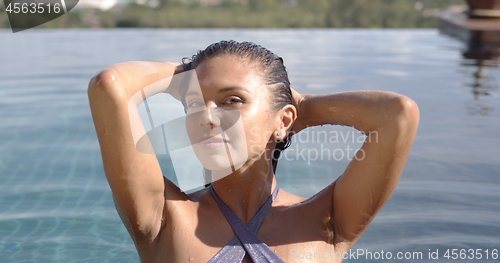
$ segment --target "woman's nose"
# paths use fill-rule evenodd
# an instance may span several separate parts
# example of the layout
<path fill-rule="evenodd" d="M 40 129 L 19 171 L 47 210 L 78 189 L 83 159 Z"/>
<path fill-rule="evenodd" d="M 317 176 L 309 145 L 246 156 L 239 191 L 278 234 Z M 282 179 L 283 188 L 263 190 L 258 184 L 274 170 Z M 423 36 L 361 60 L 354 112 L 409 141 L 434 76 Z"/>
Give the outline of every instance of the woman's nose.
<path fill-rule="evenodd" d="M 217 115 L 216 110 L 216 106 L 214 105 L 207 105 L 206 108 L 205 112 L 201 113 L 200 118 L 200 125 L 207 125 L 216 126 L 216 127 L 220 126 L 220 119 Z"/>

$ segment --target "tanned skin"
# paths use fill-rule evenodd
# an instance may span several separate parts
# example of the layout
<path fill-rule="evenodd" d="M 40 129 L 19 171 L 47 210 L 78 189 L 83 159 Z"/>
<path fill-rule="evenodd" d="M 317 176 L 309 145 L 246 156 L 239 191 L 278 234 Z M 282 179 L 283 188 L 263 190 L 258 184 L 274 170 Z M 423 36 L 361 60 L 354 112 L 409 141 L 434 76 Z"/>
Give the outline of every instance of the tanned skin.
<path fill-rule="evenodd" d="M 358 91 L 321 95 L 304 95 L 292 90 L 293 104 L 276 111 L 272 107 L 273 98 L 268 87 L 262 84 L 258 66 L 249 61 L 229 56 L 207 59 L 195 68 L 207 107 L 232 107 L 240 112 L 246 134 L 251 134 L 250 128 L 257 127 L 248 143 L 253 148 L 249 153 L 249 160 L 240 168 L 228 176 L 212 184 L 215 191 L 244 223 L 250 220 L 276 187 L 276 179 L 269 159 L 278 139 L 283 139 L 287 131 L 299 132 L 308 127 L 327 124 L 351 126 L 368 136 L 361 149 L 340 177 L 333 182 L 337 175 L 332 174 L 332 183 L 311 198 L 306 199 L 281 190 L 257 234 L 275 253 L 287 262 L 308 262 L 297 256 L 329 250 L 332 254 L 346 252 L 350 249 L 393 193 L 399 180 L 416 134 L 419 121 L 419 111 L 416 103 L 407 97 L 395 93 L 379 91 Z M 132 96 L 148 85 L 183 71 L 181 64 L 166 62 L 128 62 L 110 66 L 95 76 L 89 84 L 88 93 L 93 118 L 101 149 L 105 173 L 114 196 L 116 207 L 136 246 L 142 262 L 206 262 L 233 238 L 235 234 L 207 188 L 188 196 L 163 175 L 155 155 L 140 152 L 136 149 L 130 123 L 129 102 Z M 316 258 L 310 262 L 342 262 L 340 257 Z M 228 86 L 245 87 L 249 92 L 236 90 L 218 92 Z M 217 125 L 208 113 L 203 125 Z M 242 262 L 253 262 L 246 257 Z"/>

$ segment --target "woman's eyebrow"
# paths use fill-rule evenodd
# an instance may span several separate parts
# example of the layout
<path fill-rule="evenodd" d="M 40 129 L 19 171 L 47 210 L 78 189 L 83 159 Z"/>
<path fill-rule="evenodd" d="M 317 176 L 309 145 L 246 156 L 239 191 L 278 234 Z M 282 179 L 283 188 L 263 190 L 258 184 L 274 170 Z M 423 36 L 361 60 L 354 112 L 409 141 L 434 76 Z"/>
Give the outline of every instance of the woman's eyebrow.
<path fill-rule="evenodd" d="M 193 96 L 202 96 L 199 92 L 195 91 L 188 91 L 185 95 L 185 97 L 192 95 Z"/>
<path fill-rule="evenodd" d="M 229 87 L 220 88 L 222 89 L 218 90 L 218 93 L 221 93 L 229 91 L 238 90 L 242 91 L 246 93 L 250 93 L 251 92 L 247 89 L 243 87 L 237 86 L 231 86 Z"/>
<path fill-rule="evenodd" d="M 251 92 L 247 89 L 243 87 L 237 86 L 232 86 L 228 87 L 225 87 L 218 90 L 217 93 L 221 93 L 235 90 L 239 90 L 245 92 L 245 93 L 249 93 Z M 188 91 L 185 95 L 185 97 L 192 96 L 203 96 L 197 91 Z"/>

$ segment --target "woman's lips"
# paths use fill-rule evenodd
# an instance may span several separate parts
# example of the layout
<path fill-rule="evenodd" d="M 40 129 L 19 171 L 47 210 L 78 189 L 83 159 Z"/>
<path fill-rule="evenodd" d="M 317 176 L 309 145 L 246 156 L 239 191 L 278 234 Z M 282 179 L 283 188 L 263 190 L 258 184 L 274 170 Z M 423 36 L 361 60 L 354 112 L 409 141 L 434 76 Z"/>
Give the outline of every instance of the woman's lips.
<path fill-rule="evenodd" d="M 221 147 L 225 144 L 223 143 L 227 143 L 229 142 L 219 137 L 202 137 L 199 141 L 199 146 L 200 144 L 201 148 L 208 149 L 213 149 Z"/>

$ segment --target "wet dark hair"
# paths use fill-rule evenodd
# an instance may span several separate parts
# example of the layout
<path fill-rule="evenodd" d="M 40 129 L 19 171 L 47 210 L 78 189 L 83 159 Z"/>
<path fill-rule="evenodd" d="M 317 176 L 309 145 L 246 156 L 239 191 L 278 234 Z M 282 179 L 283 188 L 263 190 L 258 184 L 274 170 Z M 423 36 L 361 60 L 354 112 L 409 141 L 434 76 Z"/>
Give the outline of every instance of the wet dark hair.
<path fill-rule="evenodd" d="M 260 70 L 260 74 L 265 85 L 268 85 L 273 97 L 273 110 L 278 111 L 287 105 L 292 105 L 292 97 L 288 75 L 282 58 L 278 56 L 269 50 L 259 45 L 249 42 L 238 42 L 232 40 L 228 41 L 222 41 L 210 45 L 205 50 L 201 50 L 195 55 L 190 58 L 183 58 L 182 62 L 185 70 L 195 69 L 197 65 L 208 59 L 227 56 L 233 56 L 244 59 L 248 59 L 250 63 L 256 63 Z M 273 151 L 272 167 L 274 172 L 276 172 L 277 163 L 282 151 L 289 147 L 291 143 L 291 132 L 287 131 L 286 136 L 283 140 L 277 142 L 276 147 Z M 180 93 L 183 105 L 186 111 L 185 95 L 187 91 L 181 89 Z"/>

